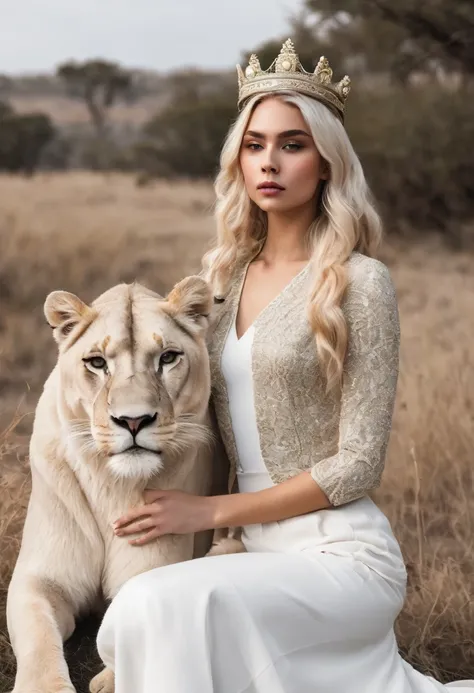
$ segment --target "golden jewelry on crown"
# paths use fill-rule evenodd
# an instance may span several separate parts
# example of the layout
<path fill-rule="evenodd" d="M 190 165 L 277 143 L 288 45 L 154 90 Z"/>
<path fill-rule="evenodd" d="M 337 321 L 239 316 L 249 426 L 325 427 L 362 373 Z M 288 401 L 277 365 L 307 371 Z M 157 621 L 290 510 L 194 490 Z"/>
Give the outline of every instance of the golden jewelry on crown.
<path fill-rule="evenodd" d="M 337 83 L 331 82 L 333 73 L 325 56 L 321 57 L 313 73 L 305 71 L 295 50 L 292 40 L 288 39 L 284 43 L 278 56 L 267 71 L 262 70 L 257 56 L 253 53 L 244 72 L 239 64 L 237 68 L 239 92 L 238 97 L 238 105 L 239 109 L 243 106 L 245 101 L 253 95 L 282 91 L 295 91 L 317 99 L 322 102 L 334 112 L 343 120 L 346 99 L 350 90 L 350 78 L 346 75 Z"/>

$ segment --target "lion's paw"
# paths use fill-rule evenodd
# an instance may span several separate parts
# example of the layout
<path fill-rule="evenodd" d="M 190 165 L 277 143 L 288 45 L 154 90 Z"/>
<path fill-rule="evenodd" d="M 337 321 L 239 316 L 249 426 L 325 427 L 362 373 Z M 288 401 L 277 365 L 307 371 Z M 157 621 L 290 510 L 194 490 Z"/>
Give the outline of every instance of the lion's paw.
<path fill-rule="evenodd" d="M 89 688 L 90 693 L 114 693 L 115 688 L 114 675 L 113 671 L 107 668 L 105 668 L 96 676 L 90 681 Z"/>
<path fill-rule="evenodd" d="M 231 554 L 235 553 L 246 552 L 244 544 L 239 540 L 231 538 L 225 538 L 220 540 L 215 544 L 211 548 L 205 556 L 211 556 Z"/>

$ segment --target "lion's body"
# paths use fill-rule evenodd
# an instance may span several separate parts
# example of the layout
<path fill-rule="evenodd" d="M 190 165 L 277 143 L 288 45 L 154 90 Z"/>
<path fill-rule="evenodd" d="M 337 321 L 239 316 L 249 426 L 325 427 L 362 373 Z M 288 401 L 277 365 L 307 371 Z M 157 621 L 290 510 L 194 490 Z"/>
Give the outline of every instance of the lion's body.
<path fill-rule="evenodd" d="M 61 348 L 58 363 L 47 381 L 36 410 L 30 449 L 32 488 L 20 552 L 9 589 L 7 611 L 9 630 L 18 665 L 14 693 L 61 693 L 73 691 L 62 652 L 62 641 L 72 634 L 77 616 L 113 597 L 128 578 L 149 569 L 205 555 L 211 545 L 212 533 L 196 535 L 165 535 L 144 546 L 131 546 L 125 537 L 116 537 L 111 524 L 133 506 L 143 504 L 142 492 L 145 488 L 178 489 L 201 495 L 209 495 L 212 481 L 212 454 L 209 446 L 199 444 L 206 441 L 210 387 L 205 335 L 210 298 L 209 290 L 201 278 L 189 278 L 178 285 L 166 300 L 136 285 L 115 287 L 89 306 L 59 291 L 44 308 Z M 105 357 L 108 346 L 107 368 L 92 370 L 82 362 L 90 349 L 96 354 L 98 344 Z M 161 353 L 171 344 L 183 352 L 176 363 L 164 366 L 151 352 Z M 135 434 L 129 422 L 141 419 L 147 424 Z"/>
<path fill-rule="evenodd" d="M 27 573 L 38 574 L 70 588 L 69 598 L 74 605 L 77 614 L 98 598 L 110 599 L 129 576 L 156 566 L 190 558 L 193 549 L 192 536 L 170 535 L 138 549 L 113 533 L 111 523 L 132 507 L 142 503 L 144 484 L 132 479 L 113 479 L 108 471 L 88 452 L 85 460 L 69 459 L 67 441 L 61 440 L 60 429 L 54 405 L 57 395 L 57 372 L 53 371 L 38 403 L 30 449 L 32 489 L 23 535 L 22 544 L 14 575 Z M 184 490 L 206 496 L 210 491 L 210 455 L 205 447 L 184 452 L 178 467 L 162 472 L 147 483 L 147 488 L 171 488 Z M 59 433 L 57 438 L 51 435 L 53 429 Z"/>

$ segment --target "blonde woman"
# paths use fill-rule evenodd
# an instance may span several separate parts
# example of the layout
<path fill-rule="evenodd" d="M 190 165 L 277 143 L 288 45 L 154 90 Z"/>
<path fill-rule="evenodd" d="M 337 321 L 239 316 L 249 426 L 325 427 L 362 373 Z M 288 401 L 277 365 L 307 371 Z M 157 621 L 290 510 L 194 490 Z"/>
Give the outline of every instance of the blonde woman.
<path fill-rule="evenodd" d="M 195 532 L 203 529 L 240 526 L 246 552 L 206 557 L 150 571 L 127 582 L 108 609 L 98 635 L 98 649 L 105 664 L 115 671 L 116 693 L 433 693 L 455 685 L 474 693 L 474 680 L 444 685 L 416 671 L 399 655 L 393 627 L 404 602 L 407 577 L 403 557 L 387 518 L 367 494 L 380 484 L 390 432 L 398 374 L 399 326 L 396 296 L 387 267 L 375 258 L 382 231 L 360 164 L 342 124 L 349 79 L 334 84 L 328 62 L 322 58 L 313 74 L 304 71 L 289 40 L 270 69 L 264 73 L 254 55 L 244 73 L 239 69 L 239 114 L 224 145 L 216 185 L 217 242 L 203 261 L 216 297 L 214 329 L 209 338 L 213 401 L 219 429 L 230 464 L 228 494 L 202 498 L 175 491 L 149 493 L 146 506 L 120 519 L 116 530 L 121 536 L 144 531 L 133 543 L 142 544 L 163 534 Z"/>

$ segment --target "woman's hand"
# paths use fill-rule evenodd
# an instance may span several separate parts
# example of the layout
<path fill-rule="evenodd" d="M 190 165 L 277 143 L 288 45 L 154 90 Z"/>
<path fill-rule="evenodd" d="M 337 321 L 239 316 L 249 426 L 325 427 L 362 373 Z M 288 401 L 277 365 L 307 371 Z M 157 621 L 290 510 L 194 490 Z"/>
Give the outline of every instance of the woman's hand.
<path fill-rule="evenodd" d="M 116 536 L 126 536 L 132 534 L 143 533 L 140 537 L 130 540 L 129 544 L 143 545 L 165 534 L 188 534 L 213 528 L 214 518 L 214 508 L 213 497 L 199 496 L 176 490 L 145 490 L 144 495 L 145 505 L 133 509 L 113 523 L 114 532 Z"/>

